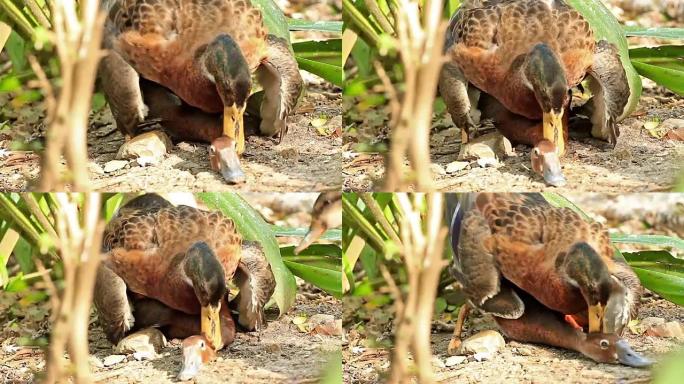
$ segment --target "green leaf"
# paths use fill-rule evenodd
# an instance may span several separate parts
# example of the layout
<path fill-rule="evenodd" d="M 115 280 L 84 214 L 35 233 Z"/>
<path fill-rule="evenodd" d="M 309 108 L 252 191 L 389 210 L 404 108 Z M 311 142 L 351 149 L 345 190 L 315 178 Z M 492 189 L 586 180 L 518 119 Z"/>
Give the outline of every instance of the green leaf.
<path fill-rule="evenodd" d="M 290 42 L 290 35 L 287 20 L 282 11 L 273 0 L 251 0 L 252 4 L 257 8 L 261 10 L 265 25 L 269 33 L 278 37 L 283 38 Z"/>
<path fill-rule="evenodd" d="M 637 71 L 643 76 L 648 78 L 680 95 L 684 95 L 684 71 L 671 69 L 644 63 L 640 61 L 635 60 L 633 64 Z"/>
<path fill-rule="evenodd" d="M 612 242 L 616 243 L 648 245 L 655 246 L 662 248 L 669 247 L 684 249 L 684 240 L 673 237 L 661 235 L 640 235 L 618 234 L 611 234 L 610 237 Z"/>
<path fill-rule="evenodd" d="M 604 39 L 613 44 L 618 48 L 623 66 L 626 72 L 631 93 L 626 109 L 621 118 L 624 118 L 633 112 L 636 108 L 641 95 L 642 89 L 641 79 L 631 62 L 629 58 L 628 43 L 622 27 L 616 18 L 604 4 L 599 0 L 568 0 L 567 2 L 575 9 L 580 12 L 589 23 L 598 41 Z"/>
<path fill-rule="evenodd" d="M 625 26 L 624 28 L 626 36 L 635 37 L 650 37 L 668 39 L 684 39 L 684 28 L 671 28 L 651 27 L 629 26 Z"/>
<path fill-rule="evenodd" d="M 294 255 L 294 247 L 285 247 L 281 249 L 285 265 L 296 275 L 306 281 L 316 286 L 338 298 L 342 296 L 342 277 L 341 250 L 338 246 L 314 244 L 298 255 Z"/>
<path fill-rule="evenodd" d="M 435 304 L 434 311 L 435 315 L 438 315 L 442 313 L 446 310 L 448 304 L 444 297 L 437 297 L 435 300 Z"/>
<path fill-rule="evenodd" d="M 341 67 L 341 63 L 342 39 L 329 39 L 331 40 L 297 42 L 292 45 L 295 56 L 307 59 L 334 65 Z"/>
<path fill-rule="evenodd" d="M 276 226 L 271 226 L 272 231 L 276 237 L 304 237 L 308 233 L 309 229 L 307 228 L 291 228 Z M 329 229 L 319 238 L 320 240 L 335 241 L 341 241 L 341 229 Z"/>
<path fill-rule="evenodd" d="M 635 253 L 625 252 L 623 255 L 639 278 L 643 286 L 648 289 L 657 293 L 664 298 L 678 305 L 684 305 L 684 260 L 675 258 L 669 253 L 665 251 L 644 251 Z"/>
<path fill-rule="evenodd" d="M 287 19 L 288 26 L 290 31 L 318 31 L 323 32 L 342 33 L 343 23 L 340 21 L 315 21 L 292 19 Z"/>
<path fill-rule="evenodd" d="M 234 220 L 238 230 L 245 239 L 260 243 L 273 271 L 276 282 L 276 287 L 273 297 L 279 309 L 281 314 L 287 312 L 294 302 L 297 288 L 294 277 L 282 260 L 279 247 L 270 227 L 257 212 L 241 197 L 235 193 L 200 193 L 196 195 L 211 209 L 217 209 Z"/>
<path fill-rule="evenodd" d="M 299 57 L 296 58 L 299 68 L 305 70 L 314 74 L 340 87 L 342 86 L 342 70 L 341 66 L 328 64 Z"/>

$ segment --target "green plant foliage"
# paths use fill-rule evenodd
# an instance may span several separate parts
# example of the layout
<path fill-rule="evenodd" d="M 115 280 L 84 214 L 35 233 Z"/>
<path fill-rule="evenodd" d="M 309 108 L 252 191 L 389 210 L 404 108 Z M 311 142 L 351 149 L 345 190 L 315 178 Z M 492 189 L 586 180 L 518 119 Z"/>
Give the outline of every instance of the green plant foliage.
<path fill-rule="evenodd" d="M 290 31 L 317 31 L 321 32 L 342 33 L 343 25 L 342 21 L 314 21 L 294 19 L 287 19 L 288 26 Z"/>
<path fill-rule="evenodd" d="M 309 230 L 308 228 L 294 228 L 286 227 L 272 226 L 271 228 L 273 232 L 276 237 L 305 237 Z M 322 240 L 340 242 L 341 240 L 342 231 L 339 229 L 329 229 L 320 236 L 319 240 Z"/>
<path fill-rule="evenodd" d="M 653 27 L 625 26 L 624 28 L 626 36 L 631 37 L 649 37 L 667 39 L 684 39 L 684 28 L 665 28 Z"/>
<path fill-rule="evenodd" d="M 340 248 L 333 245 L 314 244 L 302 251 L 299 255 L 295 255 L 293 246 L 281 248 L 281 255 L 286 266 L 296 275 L 338 298 L 342 296 L 342 267 L 341 263 L 342 257 Z"/>
<path fill-rule="evenodd" d="M 293 44 L 293 48 L 297 62 L 300 68 L 316 75 L 338 86 L 342 86 L 342 65 L 341 60 L 342 43 L 341 38 L 321 41 L 306 41 Z"/>
<path fill-rule="evenodd" d="M 287 18 L 284 15 L 282 11 L 273 0 L 251 0 L 253 5 L 262 11 L 264 22 L 269 34 L 285 39 L 290 43 L 290 37 Z"/>
<path fill-rule="evenodd" d="M 277 242 L 271 228 L 263 219 L 242 197 L 234 193 L 200 193 L 196 196 L 212 209 L 217 209 L 234 220 L 239 231 L 245 239 L 260 243 L 271 266 L 276 282 L 276 287 L 273 297 L 281 313 L 285 313 L 293 305 L 297 288 L 294 277 L 290 271 L 283 262 Z"/>
<path fill-rule="evenodd" d="M 644 251 L 640 252 L 627 252 L 621 253 L 625 258 L 638 276 L 644 286 L 654 291 L 664 298 L 676 304 L 684 306 L 684 260 L 675 258 L 668 252 L 663 251 Z"/>

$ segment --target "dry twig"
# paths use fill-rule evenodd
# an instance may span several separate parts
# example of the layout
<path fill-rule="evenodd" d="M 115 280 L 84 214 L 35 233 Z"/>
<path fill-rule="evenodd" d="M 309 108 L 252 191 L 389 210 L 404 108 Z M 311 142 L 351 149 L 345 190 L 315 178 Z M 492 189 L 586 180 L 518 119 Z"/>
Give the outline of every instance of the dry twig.
<path fill-rule="evenodd" d="M 390 191 L 405 190 L 406 185 L 403 166 L 407 154 L 409 159 L 412 173 L 415 178 L 415 188 L 419 191 L 431 190 L 432 182 L 430 171 L 429 139 L 433 110 L 433 105 L 438 78 L 444 59 L 442 51 L 447 23 L 442 18 L 443 0 L 426 0 L 420 21 L 419 0 L 397 0 L 400 6 L 394 10 L 401 60 L 404 67 L 405 89 L 400 101 L 392 103 L 400 105 L 399 118 L 392 117 L 392 144 L 385 179 L 385 189 Z"/>

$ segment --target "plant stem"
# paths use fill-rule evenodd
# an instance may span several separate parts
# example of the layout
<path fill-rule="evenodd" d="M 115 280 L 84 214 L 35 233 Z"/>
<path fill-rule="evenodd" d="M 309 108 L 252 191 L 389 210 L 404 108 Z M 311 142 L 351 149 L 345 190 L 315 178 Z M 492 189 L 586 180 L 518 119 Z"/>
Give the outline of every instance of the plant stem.
<path fill-rule="evenodd" d="M 380 37 L 373 27 L 364 16 L 354 5 L 351 0 L 343 0 L 343 9 L 345 13 L 351 20 L 359 29 L 365 36 L 371 40 L 367 42 L 373 47 L 378 48 L 380 44 Z"/>

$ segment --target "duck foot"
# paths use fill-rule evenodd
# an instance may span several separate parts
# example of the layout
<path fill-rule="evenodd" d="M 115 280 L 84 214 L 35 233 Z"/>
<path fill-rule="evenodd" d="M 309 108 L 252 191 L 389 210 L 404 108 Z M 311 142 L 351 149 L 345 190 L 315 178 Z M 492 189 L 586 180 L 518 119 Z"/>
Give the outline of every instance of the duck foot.
<path fill-rule="evenodd" d="M 140 134 L 126 141 L 120 148 L 116 156 L 117 159 L 134 159 L 142 166 L 150 164 L 159 164 L 169 150 L 172 146 L 171 140 L 163 131 L 155 130 Z"/>

